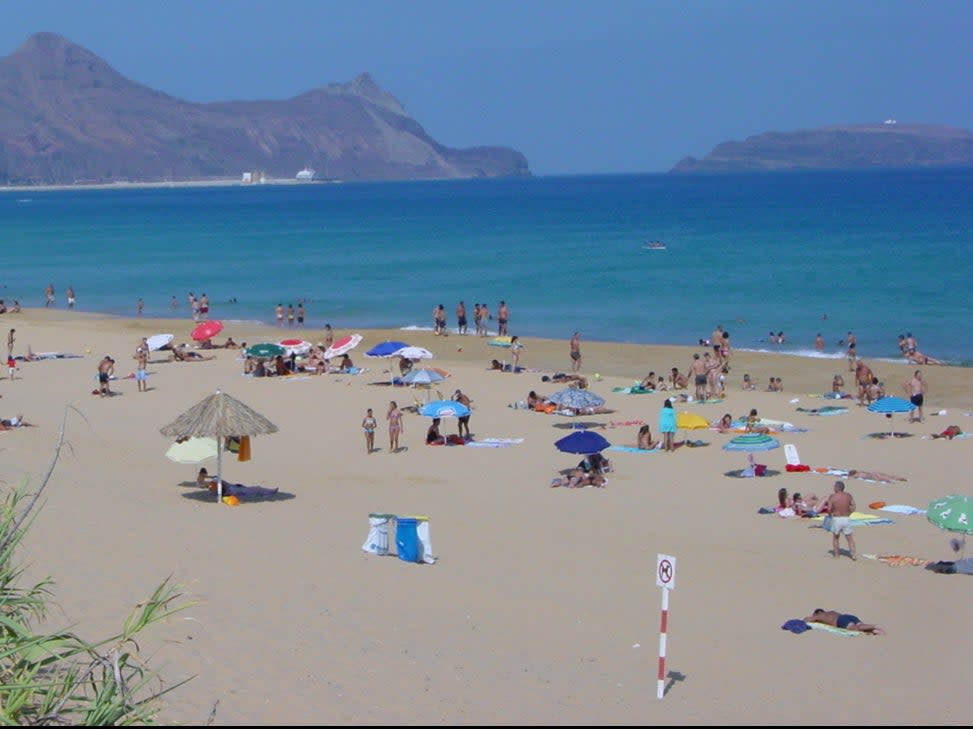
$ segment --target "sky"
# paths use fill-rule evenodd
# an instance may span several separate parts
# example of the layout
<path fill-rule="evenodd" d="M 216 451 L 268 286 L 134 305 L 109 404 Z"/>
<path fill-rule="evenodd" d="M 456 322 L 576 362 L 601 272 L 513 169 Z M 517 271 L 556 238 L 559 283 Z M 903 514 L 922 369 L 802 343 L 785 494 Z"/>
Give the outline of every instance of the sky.
<path fill-rule="evenodd" d="M 192 102 L 284 99 L 367 72 L 439 143 L 456 148 L 485 145 L 509 146 L 524 154 L 534 175 L 665 172 L 686 156 L 703 157 L 718 144 L 770 131 L 784 132 L 830 125 L 884 121 L 941 124 L 973 130 L 973 3 L 968 0 L 751 0 L 407 0 L 33 0 L 8 7 L 0 28 L 0 56 L 11 54 L 35 32 L 54 32 L 100 56 L 119 73 L 146 86 Z"/>

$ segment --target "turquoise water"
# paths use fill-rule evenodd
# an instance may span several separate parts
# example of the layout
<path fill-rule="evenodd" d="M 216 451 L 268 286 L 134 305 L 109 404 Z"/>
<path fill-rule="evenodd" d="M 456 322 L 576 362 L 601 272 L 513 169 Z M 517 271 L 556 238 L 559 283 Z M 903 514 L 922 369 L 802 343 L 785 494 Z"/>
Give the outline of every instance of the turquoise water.
<path fill-rule="evenodd" d="M 453 328 L 456 302 L 483 302 L 495 313 L 501 298 L 510 306 L 510 333 L 566 339 L 577 329 L 588 339 L 641 343 L 694 344 L 722 322 L 736 348 L 781 350 L 814 357 L 814 337 L 820 330 L 828 346 L 824 356 L 840 356 L 846 332 L 854 330 L 862 357 L 895 357 L 897 336 L 912 331 L 925 353 L 957 363 L 973 362 L 968 295 L 973 275 L 973 171 L 865 171 L 698 176 L 648 175 L 554 177 L 506 180 L 116 190 L 10 191 L 0 194 L 3 250 L 0 298 L 43 307 L 45 285 L 54 283 L 60 309 L 69 284 L 77 291 L 77 310 L 134 316 L 137 298 L 145 299 L 145 317 L 171 317 L 170 298 L 175 296 L 187 318 L 186 293 L 209 294 L 212 319 L 273 321 L 274 306 L 305 298 L 309 328 L 430 327 L 433 306 L 444 303 Z M 786 344 L 768 344 L 768 331 L 784 331 Z M 642 250 L 647 240 L 665 241 L 668 250 Z"/>

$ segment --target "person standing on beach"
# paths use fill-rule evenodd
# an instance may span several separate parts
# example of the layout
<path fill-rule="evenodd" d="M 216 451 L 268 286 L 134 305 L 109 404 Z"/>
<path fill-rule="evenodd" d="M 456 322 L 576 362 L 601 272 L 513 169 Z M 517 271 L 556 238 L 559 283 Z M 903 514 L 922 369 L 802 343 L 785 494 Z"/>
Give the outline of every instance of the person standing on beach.
<path fill-rule="evenodd" d="M 114 359 L 107 355 L 99 362 L 97 370 L 99 385 L 99 395 L 103 397 L 112 395 L 109 384 L 111 376 L 114 372 Z"/>
<path fill-rule="evenodd" d="M 474 319 L 475 333 L 476 336 L 482 336 L 482 311 L 479 303 L 477 301 L 474 305 L 473 316 Z"/>
<path fill-rule="evenodd" d="M 333 329 L 330 324 L 326 324 L 324 328 L 324 338 L 322 343 L 325 350 L 326 351 L 332 346 L 334 339 Z"/>
<path fill-rule="evenodd" d="M 13 352 L 15 340 L 15 329 L 11 328 L 9 331 L 7 340 L 8 358 L 9 359 L 13 357 Z"/>
<path fill-rule="evenodd" d="M 839 542 L 840 536 L 844 535 L 847 542 L 850 557 L 854 562 L 856 558 L 856 547 L 850 520 L 851 515 L 856 509 L 856 504 L 853 496 L 845 491 L 845 483 L 839 480 L 834 483 L 833 492 L 825 501 L 826 508 L 819 509 L 830 515 L 831 520 L 832 548 L 833 557 L 838 558 L 840 554 Z"/>
<path fill-rule="evenodd" d="M 849 371 L 853 372 L 855 370 L 857 355 L 857 343 L 856 336 L 850 331 L 848 332 L 846 341 L 847 347 L 847 356 L 849 367 Z"/>
<path fill-rule="evenodd" d="M 371 454 L 374 450 L 374 445 L 375 431 L 377 427 L 377 422 L 373 414 L 372 408 L 368 408 L 361 424 L 364 434 L 367 454 Z"/>
<path fill-rule="evenodd" d="M 399 440 L 400 436 L 403 431 L 403 424 L 402 413 L 398 408 L 396 401 L 390 401 L 389 408 L 387 414 L 388 429 L 390 450 L 393 454 L 399 452 Z"/>
<path fill-rule="evenodd" d="M 55 290 L 53 283 L 49 283 L 45 290 L 45 307 L 48 308 L 54 305 Z"/>
<path fill-rule="evenodd" d="M 581 358 L 580 343 L 581 333 L 576 331 L 571 338 L 569 345 L 571 364 L 571 371 L 576 373 L 580 371 L 582 356 Z"/>
<path fill-rule="evenodd" d="M 913 408 L 909 420 L 911 422 L 923 422 L 923 411 L 924 397 L 927 391 L 927 383 L 923 378 L 920 370 L 916 370 L 911 378 L 905 383 L 904 387 L 908 395 Z"/>
<path fill-rule="evenodd" d="M 72 286 L 69 286 L 66 291 L 66 297 L 67 305 L 69 309 L 73 309 L 75 304 L 76 299 L 74 290 Z"/>
<path fill-rule="evenodd" d="M 299 328 L 304 328 L 305 318 L 305 309 L 303 300 L 299 301 L 296 313 L 297 317 L 297 324 Z"/>
<path fill-rule="evenodd" d="M 296 314 L 295 310 L 294 305 L 289 303 L 287 307 L 287 324 L 288 328 L 293 328 L 295 320 Z"/>
<path fill-rule="evenodd" d="M 493 318 L 486 303 L 481 303 L 480 308 L 481 316 L 481 320 L 483 323 L 481 336 L 488 336 L 488 322 L 493 319 Z"/>
<path fill-rule="evenodd" d="M 520 370 L 519 362 L 523 346 L 519 340 L 519 336 L 515 335 L 511 338 L 510 350 L 512 362 L 510 371 L 517 374 Z"/>
<path fill-rule="evenodd" d="M 822 335 L 820 332 L 816 335 L 815 342 L 815 349 L 820 352 L 824 351 L 824 340 Z"/>
<path fill-rule="evenodd" d="M 203 293 L 200 298 L 199 303 L 199 316 L 201 320 L 205 320 L 208 318 L 209 308 L 209 301 L 207 293 Z"/>
<path fill-rule="evenodd" d="M 508 324 L 509 314 L 508 307 L 505 301 L 501 300 L 498 307 L 498 336 L 506 336 L 509 334 L 508 329 Z"/>
<path fill-rule="evenodd" d="M 275 315 L 276 323 L 278 327 L 284 327 L 284 307 L 281 301 L 275 308 Z"/>
<path fill-rule="evenodd" d="M 458 417 L 458 434 L 460 438 L 471 439 L 471 435 L 469 425 L 471 414 Z M 470 398 L 458 388 L 454 393 L 453 400 L 460 403 L 465 406 L 468 410 L 472 411 L 472 406 Z"/>
<path fill-rule="evenodd" d="M 690 366 L 690 373 L 693 379 L 695 390 L 695 399 L 698 401 L 706 399 L 705 394 L 707 383 L 707 367 L 705 362 L 701 360 L 699 353 L 694 353 L 692 362 Z"/>
<path fill-rule="evenodd" d="M 464 301 L 460 300 L 456 308 L 457 326 L 457 333 L 461 335 L 466 335 L 468 326 L 467 321 L 467 314 Z"/>
<path fill-rule="evenodd" d="M 137 363 L 135 377 L 137 384 L 137 392 L 143 392 L 147 391 L 147 379 L 148 347 L 146 343 L 137 348 L 136 353 L 136 359 Z"/>
<path fill-rule="evenodd" d="M 669 452 L 674 452 L 675 448 L 674 441 L 674 437 L 677 427 L 677 421 L 676 414 L 670 399 L 666 399 L 660 411 L 659 418 L 659 431 L 662 437 L 662 446 L 664 451 Z"/>

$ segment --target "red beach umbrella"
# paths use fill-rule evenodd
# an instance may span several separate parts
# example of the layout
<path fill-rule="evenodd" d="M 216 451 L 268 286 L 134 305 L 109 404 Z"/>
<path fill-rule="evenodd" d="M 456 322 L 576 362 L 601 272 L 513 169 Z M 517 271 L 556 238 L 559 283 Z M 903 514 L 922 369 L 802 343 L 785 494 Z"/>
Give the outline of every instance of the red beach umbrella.
<path fill-rule="evenodd" d="M 195 341 L 203 341 L 211 338 L 221 332 L 223 328 L 222 322 L 217 320 L 209 320 L 199 324 L 191 331 L 191 338 Z"/>

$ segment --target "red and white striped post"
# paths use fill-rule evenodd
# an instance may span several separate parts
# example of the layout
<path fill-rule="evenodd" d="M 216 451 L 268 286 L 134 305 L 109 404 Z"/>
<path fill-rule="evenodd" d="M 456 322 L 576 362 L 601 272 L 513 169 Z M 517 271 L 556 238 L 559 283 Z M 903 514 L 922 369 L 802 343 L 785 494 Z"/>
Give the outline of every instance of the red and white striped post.
<path fill-rule="evenodd" d="M 660 632 L 658 668 L 657 699 L 664 698 L 666 673 L 665 667 L 667 647 L 668 611 L 669 592 L 674 588 L 676 558 L 669 555 L 657 554 L 656 584 L 662 589 Z"/>

